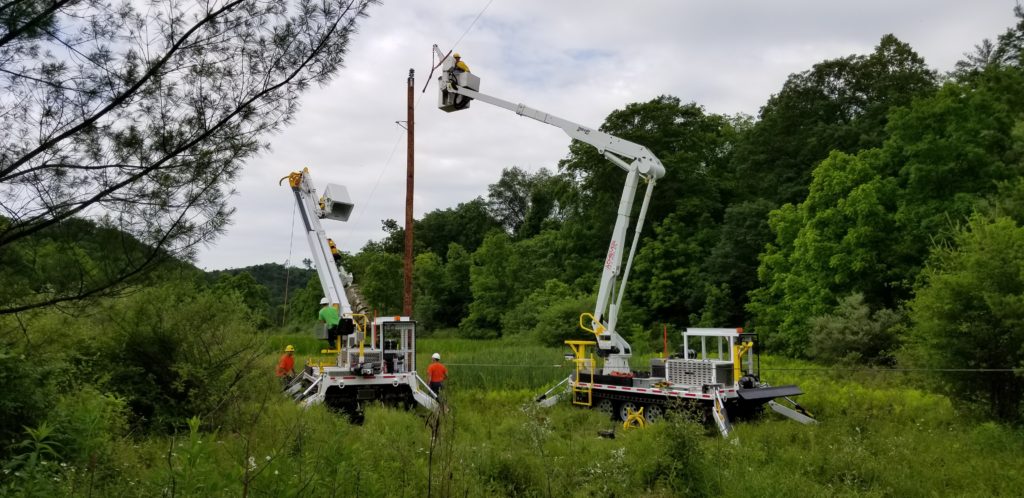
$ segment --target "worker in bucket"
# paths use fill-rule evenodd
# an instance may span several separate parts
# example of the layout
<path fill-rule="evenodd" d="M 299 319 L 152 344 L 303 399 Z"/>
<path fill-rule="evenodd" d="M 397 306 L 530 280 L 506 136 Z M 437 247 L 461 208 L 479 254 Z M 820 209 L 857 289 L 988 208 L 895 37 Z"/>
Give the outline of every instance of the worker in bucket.
<path fill-rule="evenodd" d="M 460 54 L 458 52 L 451 54 L 455 62 L 450 69 L 450 80 L 452 85 L 457 87 L 459 84 L 459 75 L 463 73 L 470 73 L 470 70 L 467 64 L 461 60 Z M 469 105 L 472 99 L 463 95 L 456 94 L 453 103 L 457 109 L 462 109 Z"/>
<path fill-rule="evenodd" d="M 429 386 L 432 391 L 439 396 L 443 386 L 443 382 L 448 378 L 448 372 L 446 367 L 441 362 L 441 358 L 440 354 L 435 352 L 432 356 L 432 361 L 427 370 Z"/>
<path fill-rule="evenodd" d="M 283 354 L 280 358 L 276 370 L 276 376 L 281 379 L 283 385 L 288 385 L 295 375 L 294 364 L 294 354 L 295 348 L 291 345 L 287 345 L 284 350 Z"/>
<path fill-rule="evenodd" d="M 330 301 L 326 296 L 320 300 L 321 308 L 318 313 L 318 320 L 326 324 L 327 332 L 327 338 L 333 348 L 335 342 L 335 338 L 338 334 L 337 329 L 341 319 L 337 308 L 330 305 Z"/>
<path fill-rule="evenodd" d="M 461 60 L 461 55 L 457 52 L 452 55 L 455 61 L 452 70 L 455 72 L 464 72 L 468 73 L 471 72 L 467 64 Z"/>

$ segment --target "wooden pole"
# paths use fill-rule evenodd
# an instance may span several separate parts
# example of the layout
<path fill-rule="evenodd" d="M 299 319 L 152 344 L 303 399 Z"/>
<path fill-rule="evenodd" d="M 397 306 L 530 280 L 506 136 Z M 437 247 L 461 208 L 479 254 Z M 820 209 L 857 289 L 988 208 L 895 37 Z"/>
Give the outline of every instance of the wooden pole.
<path fill-rule="evenodd" d="M 403 315 L 411 317 L 413 313 L 413 299 L 412 295 L 413 279 L 413 247 L 414 235 L 413 202 L 414 180 L 414 70 L 410 68 L 407 84 L 407 178 L 405 224 L 404 282 L 403 297 Z"/>

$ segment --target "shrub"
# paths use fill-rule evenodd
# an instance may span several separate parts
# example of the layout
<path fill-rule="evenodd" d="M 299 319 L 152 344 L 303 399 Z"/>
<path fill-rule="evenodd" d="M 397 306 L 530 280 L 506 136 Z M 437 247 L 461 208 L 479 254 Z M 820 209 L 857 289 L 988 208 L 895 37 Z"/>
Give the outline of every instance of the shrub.
<path fill-rule="evenodd" d="M 3 346 L 0 350 L 0 455 L 4 455 L 12 443 L 16 442 L 24 432 L 24 426 L 35 426 L 52 405 L 56 392 L 52 374 L 55 369 L 52 365 L 43 364 Z"/>
<path fill-rule="evenodd" d="M 855 293 L 841 300 L 832 313 L 810 319 L 811 336 L 809 345 L 811 357 L 818 360 L 879 365 L 891 365 L 895 363 L 894 354 L 899 347 L 898 332 L 902 326 L 905 317 L 899 312 L 887 309 L 882 309 L 872 313 L 864 299 L 863 294 Z"/>
<path fill-rule="evenodd" d="M 87 369 L 110 391 L 124 398 L 136 422 L 147 428 L 169 429 L 183 424 L 185 419 L 198 414 L 206 420 L 217 421 L 216 413 L 223 410 L 225 404 L 237 397 L 243 381 L 258 371 L 254 366 L 260 352 L 261 341 L 253 330 L 248 309 L 235 292 L 220 294 L 209 290 L 198 290 L 189 282 L 170 282 L 161 286 L 144 289 L 123 299 L 108 303 L 94 320 L 95 339 L 87 343 L 95 350 L 84 355 Z"/>
<path fill-rule="evenodd" d="M 47 418 L 47 422 L 55 428 L 54 439 L 62 445 L 64 458 L 84 468 L 88 466 L 93 467 L 99 462 L 107 460 L 113 450 L 115 444 L 127 431 L 127 408 L 124 400 L 113 395 L 100 393 L 90 385 L 74 389 L 60 397 Z"/>
<path fill-rule="evenodd" d="M 14 455 L 10 460 L 4 463 L 2 471 L 4 476 L 11 476 L 0 483 L 0 494 L 7 496 L 43 497 L 57 495 L 55 481 L 59 480 L 56 476 L 58 469 L 55 464 L 60 458 L 61 446 L 54 438 L 54 428 L 44 421 L 36 428 L 24 427 L 24 433 L 26 437 L 20 442 L 12 447 Z"/>
<path fill-rule="evenodd" d="M 594 301 L 592 297 L 586 296 L 573 296 L 550 302 L 547 307 L 538 314 L 537 322 L 533 329 L 533 334 L 542 344 L 550 346 L 561 346 L 565 340 L 576 339 L 593 339 L 593 336 L 579 328 L 579 317 L 582 312 L 594 309 Z"/>
<path fill-rule="evenodd" d="M 650 462 L 641 469 L 641 475 L 645 471 L 649 472 L 644 480 L 649 485 L 653 484 L 669 489 L 673 496 L 702 497 L 715 495 L 717 491 L 714 486 L 713 471 L 709 458 L 701 442 L 704 437 L 702 427 L 681 414 L 670 412 L 663 423 L 651 428 L 660 431 L 661 444 L 657 446 L 660 451 L 654 455 Z"/>
<path fill-rule="evenodd" d="M 1024 229 L 1009 218 L 990 219 L 977 214 L 956 234 L 954 246 L 936 249 L 923 272 L 925 278 L 910 306 L 913 321 L 908 348 L 911 359 L 926 367 L 949 369 L 999 369 L 1018 368 L 1024 365 L 1024 297 Z M 1024 386 L 1018 373 L 990 371 L 971 375 L 960 372 L 941 372 L 942 387 L 960 398 L 970 400 L 988 409 L 993 416 L 1007 421 L 1022 419 L 1021 407 L 1024 402 Z"/>
<path fill-rule="evenodd" d="M 522 334 L 534 329 L 541 320 L 541 314 L 554 303 L 580 297 L 568 285 L 556 279 L 550 279 L 545 282 L 543 287 L 534 291 L 525 299 L 502 316 L 503 335 L 515 335 Z"/>

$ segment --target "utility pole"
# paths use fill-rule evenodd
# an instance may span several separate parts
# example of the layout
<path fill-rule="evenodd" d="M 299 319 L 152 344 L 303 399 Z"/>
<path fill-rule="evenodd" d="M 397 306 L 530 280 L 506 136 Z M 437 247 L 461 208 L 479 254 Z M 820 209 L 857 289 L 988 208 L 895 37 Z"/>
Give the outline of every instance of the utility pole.
<path fill-rule="evenodd" d="M 406 123 L 407 135 L 407 177 L 405 223 L 404 283 L 403 298 L 403 315 L 411 317 L 413 313 L 413 299 L 412 295 L 413 279 L 413 251 L 414 231 L 413 208 L 414 174 L 414 69 L 410 68 L 407 83 L 407 119 Z"/>

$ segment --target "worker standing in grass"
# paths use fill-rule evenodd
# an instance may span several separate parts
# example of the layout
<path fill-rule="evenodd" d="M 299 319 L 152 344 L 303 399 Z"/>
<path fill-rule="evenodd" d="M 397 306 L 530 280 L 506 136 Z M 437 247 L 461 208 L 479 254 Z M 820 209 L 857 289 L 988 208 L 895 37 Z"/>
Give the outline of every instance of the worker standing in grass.
<path fill-rule="evenodd" d="M 429 386 L 432 391 L 439 396 L 444 382 L 448 376 L 447 368 L 442 364 L 440 354 L 435 352 L 432 356 L 432 361 L 427 370 Z"/>
<path fill-rule="evenodd" d="M 332 348 L 335 346 L 335 339 L 338 335 L 337 328 L 340 322 L 340 316 L 336 307 L 331 306 L 328 298 L 325 297 L 320 300 L 321 308 L 318 313 L 318 319 L 322 322 L 326 324 L 327 332 L 327 338 Z"/>
<path fill-rule="evenodd" d="M 281 380 L 283 385 L 288 385 L 295 375 L 294 364 L 294 354 L 295 348 L 291 345 L 287 345 L 284 350 L 284 352 L 279 361 L 276 370 L 276 374 Z"/>

